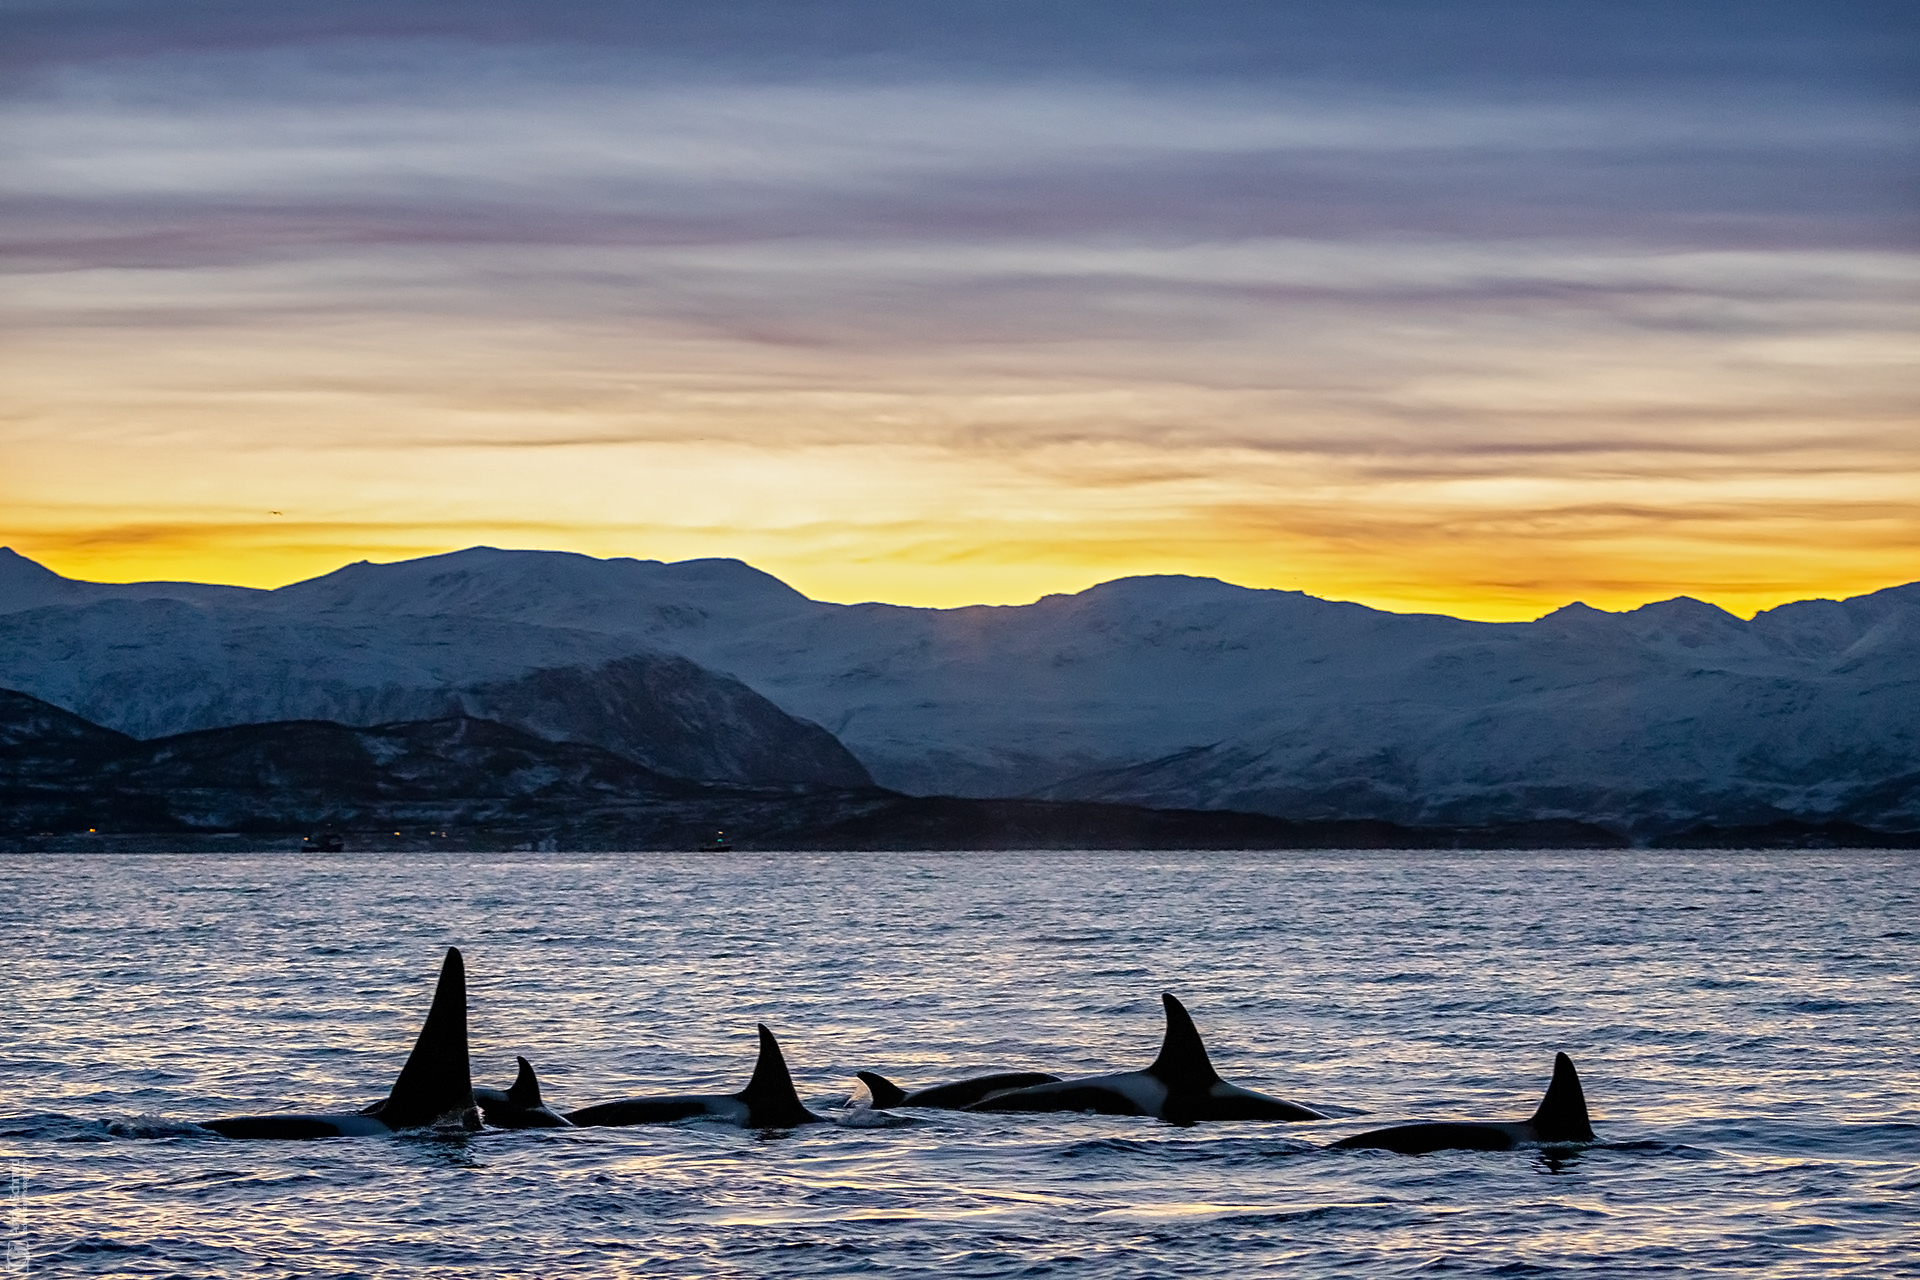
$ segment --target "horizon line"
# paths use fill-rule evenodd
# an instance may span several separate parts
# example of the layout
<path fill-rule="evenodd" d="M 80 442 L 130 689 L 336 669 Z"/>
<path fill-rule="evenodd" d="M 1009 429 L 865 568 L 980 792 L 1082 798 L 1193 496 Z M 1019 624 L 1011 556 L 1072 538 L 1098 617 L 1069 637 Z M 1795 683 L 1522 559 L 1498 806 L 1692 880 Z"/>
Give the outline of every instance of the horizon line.
<path fill-rule="evenodd" d="M 1900 581 L 1849 596 L 1813 595 L 1741 614 L 1706 597 L 1686 592 L 1641 602 L 1628 608 L 1610 609 L 1571 598 L 1531 618 L 1474 618 L 1437 609 L 1391 608 L 1357 599 L 1321 595 L 1301 588 L 1255 586 L 1212 575 L 1188 573 L 1125 573 L 1073 590 L 1045 592 L 1031 599 L 1005 602 L 982 601 L 952 605 L 917 605 L 877 599 L 837 600 L 811 595 L 784 577 L 738 556 L 695 556 L 673 561 L 633 555 L 600 556 L 585 552 L 549 547 L 502 547 L 489 544 L 474 544 L 449 550 L 383 560 L 367 557 L 346 561 L 329 570 L 269 586 L 179 578 L 102 579 L 73 577 L 9 545 L 0 545 L 0 555 L 10 554 L 66 582 L 101 587 L 179 585 L 223 588 L 267 594 L 320 580 L 359 565 L 386 567 L 477 552 L 491 552 L 507 555 L 558 555 L 605 563 L 623 561 L 671 566 L 708 562 L 737 564 L 775 580 L 814 603 L 846 607 L 865 605 L 944 612 L 980 608 L 1026 608 L 1047 599 L 1076 596 L 1117 582 L 1153 578 L 1174 578 L 1216 583 L 1240 590 L 1292 594 L 1332 604 L 1349 604 L 1379 612 L 1404 616 L 1438 616 L 1493 625 L 1535 622 L 1570 608 L 1582 608 L 1619 617 L 1655 605 L 1685 600 L 1708 606 L 1744 623 L 1789 604 L 1825 601 L 1838 603 L 1912 585 L 1920 580 Z"/>

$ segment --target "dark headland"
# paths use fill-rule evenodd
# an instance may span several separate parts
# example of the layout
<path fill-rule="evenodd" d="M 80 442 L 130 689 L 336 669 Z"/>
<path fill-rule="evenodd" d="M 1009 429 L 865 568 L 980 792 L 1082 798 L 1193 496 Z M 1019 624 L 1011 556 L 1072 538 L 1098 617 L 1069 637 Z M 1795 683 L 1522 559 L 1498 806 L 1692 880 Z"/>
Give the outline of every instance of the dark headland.
<path fill-rule="evenodd" d="M 1289 820 L 1262 814 L 1071 801 L 913 796 L 873 786 L 715 784 L 671 776 L 592 744 L 555 741 L 495 721 L 463 716 L 356 728 L 327 721 L 287 721 L 212 729 L 142 740 L 97 725 L 25 694 L 0 690 L 0 849 L 11 851 L 298 849 L 313 846 L 315 836 L 336 837 L 347 849 L 439 848 L 578 850 L 695 850 L 725 830 L 729 846 L 742 850 L 1509 848 L 1611 848 L 1628 846 L 1626 837 L 1590 823 L 1544 820 L 1475 827 L 1412 826 L 1377 820 Z M 1753 829 L 1697 829 L 1661 843 L 1680 846 L 1840 847 L 1920 845 L 1920 837 L 1835 824 L 1780 823 Z"/>

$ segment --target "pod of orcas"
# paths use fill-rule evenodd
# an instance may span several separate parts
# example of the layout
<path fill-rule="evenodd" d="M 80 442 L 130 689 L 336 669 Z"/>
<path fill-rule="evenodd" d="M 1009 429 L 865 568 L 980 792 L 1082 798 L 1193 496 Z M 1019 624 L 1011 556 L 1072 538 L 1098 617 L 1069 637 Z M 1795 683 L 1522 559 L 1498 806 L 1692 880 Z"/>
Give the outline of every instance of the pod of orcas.
<path fill-rule="evenodd" d="M 766 1025 L 758 1026 L 759 1055 L 747 1086 L 733 1094 L 669 1094 L 631 1097 L 559 1113 L 544 1102 L 536 1071 L 525 1057 L 517 1058 L 517 1078 L 505 1091 L 472 1085 L 468 1045 L 465 965 L 458 948 L 448 949 L 426 1019 L 388 1097 L 358 1111 L 342 1113 L 279 1113 L 211 1119 L 199 1124 L 232 1139 L 291 1139 L 377 1135 L 418 1128 L 467 1133 L 488 1126 L 503 1129 L 633 1126 L 705 1117 L 757 1129 L 784 1129 L 832 1121 L 809 1110 L 800 1099 L 778 1042 Z M 1041 1072 L 1000 1072 L 906 1091 L 876 1072 L 858 1072 L 867 1097 L 858 1104 L 877 1112 L 903 1107 L 998 1113 L 1068 1112 L 1157 1118 L 1172 1124 L 1258 1120 L 1292 1122 L 1328 1119 L 1321 1112 L 1231 1084 L 1217 1073 L 1190 1015 L 1172 994 L 1162 994 L 1166 1023 L 1160 1054 L 1144 1069 L 1073 1078 Z M 1453 1149 L 1503 1150 L 1525 1145 L 1568 1145 L 1594 1142 L 1581 1082 L 1569 1057 L 1560 1052 L 1546 1094 L 1531 1118 L 1512 1122 L 1450 1121 L 1405 1124 L 1347 1136 L 1329 1145 L 1334 1149 L 1376 1149 L 1407 1154 Z"/>

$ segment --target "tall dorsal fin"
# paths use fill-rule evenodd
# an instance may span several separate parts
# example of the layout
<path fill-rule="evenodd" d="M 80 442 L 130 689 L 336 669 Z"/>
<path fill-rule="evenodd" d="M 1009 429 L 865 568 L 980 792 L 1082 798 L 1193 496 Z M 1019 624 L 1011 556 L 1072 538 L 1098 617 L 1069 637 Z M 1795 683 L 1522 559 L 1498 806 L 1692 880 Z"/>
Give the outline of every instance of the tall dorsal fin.
<path fill-rule="evenodd" d="M 1573 1063 L 1565 1053 L 1557 1053 L 1552 1080 L 1542 1102 L 1529 1122 L 1542 1142 L 1589 1142 L 1594 1140 L 1582 1086 Z"/>
<path fill-rule="evenodd" d="M 892 1082 L 876 1073 L 868 1072 L 857 1072 L 857 1076 L 866 1086 L 871 1094 L 873 1106 L 878 1109 L 885 1109 L 900 1105 L 907 1098 L 907 1093 Z"/>
<path fill-rule="evenodd" d="M 1208 1085 L 1220 1079 L 1212 1065 L 1200 1036 L 1189 1014 L 1172 993 L 1163 993 L 1166 1026 L 1162 1049 L 1147 1071 L 1168 1085 L 1199 1086 Z"/>
<path fill-rule="evenodd" d="M 759 1053 L 754 1072 L 746 1088 L 732 1096 L 749 1107 L 749 1126 L 765 1128 L 781 1128 L 807 1123 L 814 1119 L 799 1099 L 780 1048 L 771 1031 L 763 1024 L 758 1024 Z"/>
<path fill-rule="evenodd" d="M 473 1106 L 468 1048 L 466 987 L 463 957 L 457 948 L 449 948 L 442 967 L 432 1004 L 412 1050 L 387 1099 L 378 1107 L 378 1118 L 393 1129 L 425 1126 L 450 1112 L 470 1110 Z"/>
<path fill-rule="evenodd" d="M 507 1091 L 507 1099 L 518 1108 L 539 1108 L 542 1104 L 539 1081 L 531 1064 L 524 1056 L 516 1058 L 518 1070 L 515 1080 Z"/>

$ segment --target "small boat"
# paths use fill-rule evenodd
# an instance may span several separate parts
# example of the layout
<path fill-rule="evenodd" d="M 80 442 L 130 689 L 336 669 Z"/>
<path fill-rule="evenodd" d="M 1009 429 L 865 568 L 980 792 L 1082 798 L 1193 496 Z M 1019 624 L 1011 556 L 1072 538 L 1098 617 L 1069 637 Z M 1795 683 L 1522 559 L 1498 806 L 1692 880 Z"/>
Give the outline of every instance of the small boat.
<path fill-rule="evenodd" d="M 345 851 L 342 837 L 334 833 L 327 833 L 303 838 L 303 850 L 326 853 L 337 853 Z"/>
<path fill-rule="evenodd" d="M 701 852 L 718 851 L 729 851 L 734 847 L 732 842 L 726 838 L 724 831 L 716 831 L 713 839 L 700 845 L 696 850 Z"/>

